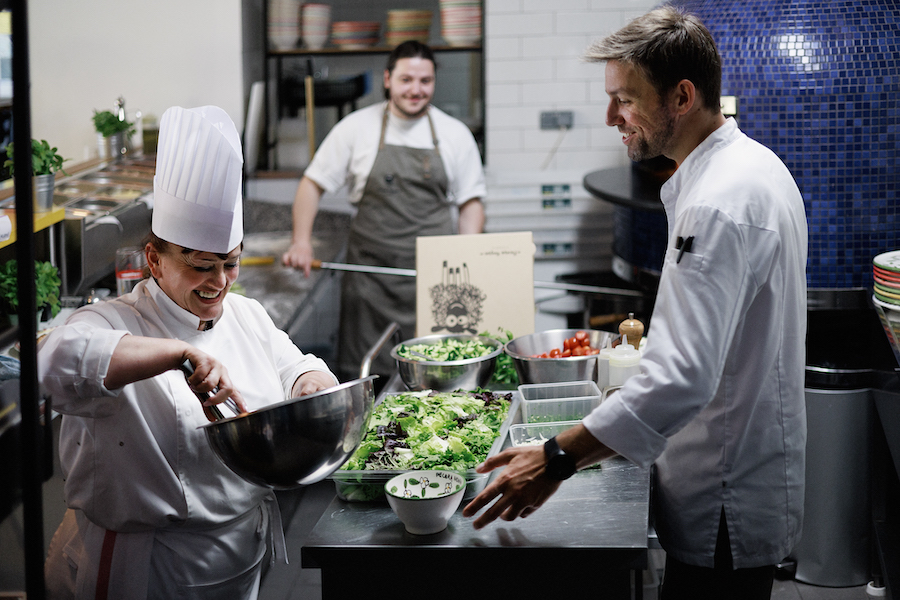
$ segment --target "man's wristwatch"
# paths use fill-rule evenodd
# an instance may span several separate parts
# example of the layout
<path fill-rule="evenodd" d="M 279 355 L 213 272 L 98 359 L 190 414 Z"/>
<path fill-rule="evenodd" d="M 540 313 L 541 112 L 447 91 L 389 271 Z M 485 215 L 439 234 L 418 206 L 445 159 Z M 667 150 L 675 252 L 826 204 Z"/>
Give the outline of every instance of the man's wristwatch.
<path fill-rule="evenodd" d="M 548 462 L 545 471 L 546 475 L 550 478 L 557 481 L 562 481 L 571 477 L 577 471 L 576 462 L 572 456 L 568 455 L 560 448 L 554 436 L 544 444 L 544 450 L 545 456 Z"/>

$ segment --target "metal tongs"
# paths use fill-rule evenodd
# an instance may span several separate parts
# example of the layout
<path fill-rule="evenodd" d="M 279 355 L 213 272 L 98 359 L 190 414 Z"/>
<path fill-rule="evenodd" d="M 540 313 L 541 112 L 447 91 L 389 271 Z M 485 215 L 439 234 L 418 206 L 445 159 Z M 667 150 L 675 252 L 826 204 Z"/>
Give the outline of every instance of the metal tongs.
<path fill-rule="evenodd" d="M 203 404 L 214 395 L 213 392 L 201 393 L 192 389 L 203 407 L 204 413 L 211 422 L 221 420 L 226 418 L 217 405 L 207 406 Z M 194 372 L 193 366 L 187 358 L 178 368 L 183 372 L 186 382 L 190 386 L 188 379 Z M 242 414 L 236 403 L 231 397 L 221 403 L 227 405 L 233 412 L 236 417 Z"/>

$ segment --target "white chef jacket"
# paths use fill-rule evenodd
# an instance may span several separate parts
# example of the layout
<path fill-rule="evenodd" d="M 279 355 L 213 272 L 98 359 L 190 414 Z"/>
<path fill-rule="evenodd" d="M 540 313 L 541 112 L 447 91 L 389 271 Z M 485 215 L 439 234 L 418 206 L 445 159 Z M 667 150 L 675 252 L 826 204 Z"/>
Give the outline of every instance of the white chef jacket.
<path fill-rule="evenodd" d="M 42 390 L 52 396 L 54 408 L 63 414 L 59 441 L 67 506 L 84 515 L 91 525 L 125 534 L 150 533 L 152 544 L 147 546 L 146 535 L 135 545 L 145 551 L 151 546 L 157 563 L 160 551 L 170 552 L 184 578 L 212 582 L 243 573 L 260 561 L 264 545 L 256 530 L 268 527 L 268 511 L 262 510 L 264 502 L 274 501 L 271 490 L 244 481 L 225 466 L 215 454 L 199 426 L 208 422 L 200 403 L 177 369 L 112 391 L 103 385 L 113 350 L 124 334 L 181 339 L 223 361 L 250 411 L 287 399 L 298 376 L 312 370 L 329 371 L 323 360 L 302 353 L 274 324 L 258 301 L 228 293 L 221 315 L 210 330 L 198 331 L 200 319 L 171 300 L 152 278 L 142 282 L 127 296 L 81 308 L 43 341 L 37 362 Z M 248 531 L 253 539 L 232 539 L 232 546 L 204 562 L 210 530 L 225 541 L 233 531 Z"/>
<path fill-rule="evenodd" d="M 804 392 L 807 230 L 804 203 L 791 174 L 774 153 L 742 133 L 731 118 L 689 155 L 661 191 L 669 225 L 669 241 L 640 371 L 583 421 L 595 438 L 641 466 L 656 463 L 655 494 L 656 527 L 664 550 L 685 563 L 712 568 L 720 513 L 724 507 L 735 569 L 775 564 L 789 554 L 801 531 L 804 493 L 806 428 Z M 678 250 L 691 237 L 688 252 Z"/>
<path fill-rule="evenodd" d="M 378 148 L 383 116 L 387 101 L 354 111 L 341 120 L 329 131 L 304 174 L 328 192 L 334 192 L 346 184 L 349 185 L 351 203 L 357 203 L 362 197 L 366 181 L 373 167 Z M 472 198 L 484 198 L 486 194 L 485 178 L 478 147 L 469 129 L 460 121 L 431 105 L 429 111 L 437 136 L 442 162 L 448 177 L 447 200 L 460 206 Z M 428 118 L 408 119 L 400 118 L 390 113 L 385 140 L 385 144 L 415 148 L 435 148 Z"/>

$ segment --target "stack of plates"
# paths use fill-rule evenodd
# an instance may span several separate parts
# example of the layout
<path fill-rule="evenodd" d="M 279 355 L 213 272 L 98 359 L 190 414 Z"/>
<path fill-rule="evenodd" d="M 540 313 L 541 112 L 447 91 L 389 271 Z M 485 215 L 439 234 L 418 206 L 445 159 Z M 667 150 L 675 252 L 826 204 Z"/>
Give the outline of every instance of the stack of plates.
<path fill-rule="evenodd" d="M 886 334 L 892 346 L 896 358 L 900 364 L 900 251 L 893 251 L 876 256 L 873 260 L 874 292 L 873 302 L 879 315 Z"/>
<path fill-rule="evenodd" d="M 275 50 L 287 50 L 295 48 L 300 34 L 300 12 L 301 0 L 269 0 L 267 31 L 269 41 Z"/>
<path fill-rule="evenodd" d="M 441 34 L 450 46 L 462 46 L 474 44 L 480 40 L 482 36 L 481 20 L 482 16 L 481 0 L 440 0 L 441 22 Z"/>
<path fill-rule="evenodd" d="M 379 38 L 381 24 L 379 22 L 357 21 L 339 21 L 333 23 L 331 37 L 333 43 L 338 46 L 347 49 L 360 49 L 372 46 L 378 42 Z"/>
<path fill-rule="evenodd" d="M 302 5 L 301 12 L 301 33 L 304 45 L 308 49 L 318 50 L 323 48 L 328 40 L 331 8 L 330 5 L 322 4 L 307 3 Z"/>
<path fill-rule="evenodd" d="M 389 10 L 387 14 L 387 24 L 386 41 L 388 46 L 393 47 L 407 40 L 414 40 L 427 44 L 432 18 L 432 12 L 427 10 Z"/>
<path fill-rule="evenodd" d="M 893 251 L 876 256 L 873 260 L 874 292 L 876 297 L 880 300 L 889 304 L 900 305 L 900 251 Z"/>

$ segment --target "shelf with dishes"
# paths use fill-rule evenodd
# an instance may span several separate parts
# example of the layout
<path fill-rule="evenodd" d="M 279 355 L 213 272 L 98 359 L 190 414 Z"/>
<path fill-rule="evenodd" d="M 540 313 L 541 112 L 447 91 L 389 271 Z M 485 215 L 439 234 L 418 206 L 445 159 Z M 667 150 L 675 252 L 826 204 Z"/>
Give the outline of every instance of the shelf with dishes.
<path fill-rule="evenodd" d="M 450 47 L 477 45 L 482 41 L 483 23 L 481 0 L 423 0 L 416 9 L 400 9 L 388 6 L 356 7 L 352 10 L 323 3 L 303 3 L 299 0 L 268 0 L 266 39 L 270 52 L 292 51 L 301 47 L 308 51 L 322 50 L 328 45 L 341 49 L 362 50 L 381 45 L 389 50 L 406 40 L 415 40 L 425 43 L 436 40 Z"/>
<path fill-rule="evenodd" d="M 315 120 L 319 120 L 319 138 L 330 129 L 332 119 L 311 116 L 316 107 L 335 107 L 337 120 L 373 99 L 373 91 L 379 86 L 383 65 L 379 57 L 388 56 L 401 41 L 415 40 L 428 45 L 435 54 L 443 55 L 451 75 L 457 82 L 441 100 L 470 126 L 483 148 L 484 62 L 483 34 L 484 24 L 482 0 L 410 0 L 405 8 L 397 8 L 393 0 L 370 0 L 366 3 L 306 2 L 299 0 L 267 0 L 264 21 L 263 79 L 270 85 L 258 85 L 257 121 L 262 132 L 259 154 L 250 156 L 251 172 L 302 168 L 317 145 Z M 306 124 L 295 123 L 301 111 L 305 112 Z"/>
<path fill-rule="evenodd" d="M 394 48 L 384 45 L 361 47 L 326 47 L 319 49 L 297 48 L 285 50 L 271 50 L 267 53 L 271 57 L 342 55 L 389 54 Z M 435 52 L 481 52 L 483 48 L 481 43 L 465 45 L 431 45 L 430 48 Z"/>

